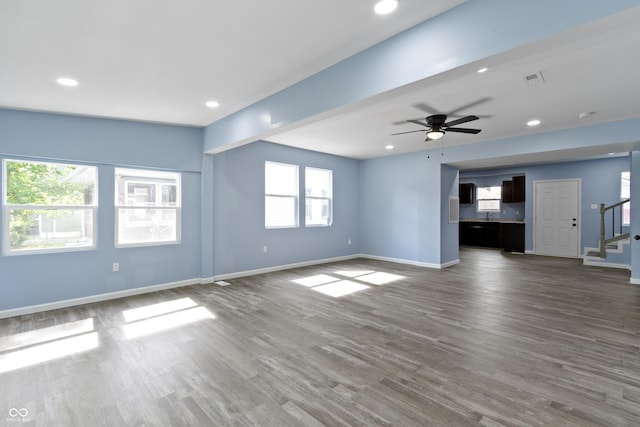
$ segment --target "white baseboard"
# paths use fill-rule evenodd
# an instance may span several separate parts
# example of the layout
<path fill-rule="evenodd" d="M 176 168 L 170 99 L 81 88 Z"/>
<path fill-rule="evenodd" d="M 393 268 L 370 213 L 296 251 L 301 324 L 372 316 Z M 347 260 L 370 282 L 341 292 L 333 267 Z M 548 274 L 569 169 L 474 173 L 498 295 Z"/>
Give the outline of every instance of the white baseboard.
<path fill-rule="evenodd" d="M 84 297 L 30 306 L 0 311 L 0 319 L 46 311 L 109 300 L 175 288 L 194 285 L 202 283 L 201 279 L 190 279 L 181 281 L 130 289 Z"/>
<path fill-rule="evenodd" d="M 409 265 L 428 268 L 437 269 L 442 269 L 447 268 L 460 263 L 459 259 L 454 260 L 443 264 L 427 263 L 411 260 L 400 259 L 380 256 L 363 254 L 359 257 L 370 259 L 390 262 Z"/>
<path fill-rule="evenodd" d="M 611 263 L 612 262 L 597 261 L 601 258 L 596 258 L 595 260 L 590 257 L 583 257 L 583 265 L 590 266 L 594 266 L 610 268 L 621 269 L 631 270 L 631 265 L 627 264 Z"/>
<path fill-rule="evenodd" d="M 328 263 L 332 262 L 336 262 L 349 260 L 364 257 L 361 255 L 355 254 L 357 255 L 352 255 L 316 260 L 297 263 L 276 266 L 230 273 L 215 275 L 215 281 L 222 280 L 227 280 L 249 276 L 296 268 Z"/>

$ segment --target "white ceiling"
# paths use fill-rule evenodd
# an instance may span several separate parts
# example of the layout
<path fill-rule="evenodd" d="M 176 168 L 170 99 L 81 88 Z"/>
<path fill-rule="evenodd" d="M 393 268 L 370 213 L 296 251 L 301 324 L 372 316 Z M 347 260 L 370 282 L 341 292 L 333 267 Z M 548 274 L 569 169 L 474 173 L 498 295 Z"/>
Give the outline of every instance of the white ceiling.
<path fill-rule="evenodd" d="M 465 0 L 403 0 L 399 9 L 391 15 L 379 16 L 373 13 L 374 0 L 332 0 L 312 1 L 290 0 L 134 0 L 87 1 L 83 0 L 2 0 L 0 6 L 0 107 L 199 126 L 205 126 L 358 52 L 457 5 Z M 55 84 L 59 76 L 71 77 L 81 82 L 76 88 L 65 88 Z M 203 104 L 211 99 L 219 101 L 221 106 L 213 111 Z"/>
<path fill-rule="evenodd" d="M 273 142 L 355 158 L 367 158 L 423 150 L 429 146 L 440 154 L 441 142 L 445 146 L 476 143 L 496 139 L 576 127 L 604 122 L 640 117 L 640 30 L 640 6 L 626 12 L 609 17 L 553 37 L 410 85 L 369 100 L 366 106 L 359 105 L 350 111 L 342 110 L 340 114 L 269 138 Z M 428 115 L 413 106 L 421 103 L 430 106 L 434 114 L 454 111 L 459 115 L 475 114 L 483 118 L 459 126 L 483 129 L 478 135 L 448 133 L 442 140 L 424 143 L 425 133 L 412 133 L 396 136 L 389 134 L 421 128 L 411 123 L 397 124 L 407 119 L 423 119 Z M 510 164 L 564 160 L 606 154 L 612 150 L 630 151 L 628 145 L 561 153 L 466 163 L 457 165 L 464 168 L 487 167 Z M 544 75 L 544 83 L 536 86 L 525 85 L 523 76 L 539 71 Z M 542 126 L 528 129 L 526 122 L 532 118 L 542 119 Z M 489 67 L 488 71 L 482 74 L 475 72 L 482 67 Z M 596 112 L 584 118 L 579 118 L 579 113 Z M 391 152 L 384 148 L 390 143 L 395 147 Z"/>
<path fill-rule="evenodd" d="M 389 16 L 377 16 L 372 11 L 374 0 L 324 0 L 320 2 L 293 0 L 256 1 L 188 0 L 184 1 L 148 0 L 99 2 L 78 0 L 5 0 L 0 3 L 0 107 L 199 126 L 205 126 L 391 36 L 462 3 L 465 0 L 403 0 L 398 10 Z M 420 103 L 430 106 L 434 113 L 476 114 L 483 118 L 464 126 L 482 128 L 478 135 L 448 133 L 443 140 L 445 146 L 471 143 L 611 121 L 640 117 L 640 30 L 640 6 L 559 35 L 427 79 L 326 114 L 322 118 L 269 137 L 273 142 L 360 159 L 425 150 L 424 135 L 418 132 L 394 137 L 389 134 L 418 128 L 411 124 L 396 124 L 407 119 L 423 118 L 428 115 L 413 106 Z M 564 160 L 562 153 L 459 164 L 462 168 L 487 167 L 516 163 Z M 564 153 L 569 158 L 594 157 L 612 150 L 626 151 L 628 146 L 606 147 Z M 523 83 L 522 76 L 541 70 L 545 83 L 531 88 Z M 58 76 L 74 77 L 81 82 L 76 88 L 65 88 L 54 83 Z M 526 120 L 539 117 L 544 123 L 535 129 L 525 127 Z M 222 103 L 219 109 L 208 109 L 203 104 L 211 98 Z M 579 113 L 593 111 L 597 113 L 581 119 Z M 476 73 L 478 67 L 490 67 L 485 74 Z M 396 146 L 393 151 L 384 150 L 387 143 Z M 433 149 L 440 150 L 439 142 L 431 142 Z"/>

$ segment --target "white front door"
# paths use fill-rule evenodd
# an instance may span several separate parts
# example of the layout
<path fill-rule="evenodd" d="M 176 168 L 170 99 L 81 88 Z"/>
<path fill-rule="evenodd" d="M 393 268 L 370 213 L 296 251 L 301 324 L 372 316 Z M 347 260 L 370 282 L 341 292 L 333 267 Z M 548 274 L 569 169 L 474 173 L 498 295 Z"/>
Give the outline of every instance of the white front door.
<path fill-rule="evenodd" d="M 550 255 L 555 256 L 578 257 L 580 240 L 580 219 L 579 215 L 580 191 L 580 182 L 577 178 L 569 180 L 545 181 L 536 181 L 534 186 L 535 193 L 534 252 L 539 255 Z"/>

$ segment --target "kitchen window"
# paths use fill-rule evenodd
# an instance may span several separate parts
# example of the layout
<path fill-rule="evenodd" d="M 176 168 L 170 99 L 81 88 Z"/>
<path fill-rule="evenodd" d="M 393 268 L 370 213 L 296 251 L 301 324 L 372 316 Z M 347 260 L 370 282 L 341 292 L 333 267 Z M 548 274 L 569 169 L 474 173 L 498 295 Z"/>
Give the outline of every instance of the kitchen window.
<path fill-rule="evenodd" d="M 477 202 L 477 212 L 500 212 L 501 206 L 501 186 L 486 186 L 484 187 L 477 187 L 477 192 L 476 196 Z"/>

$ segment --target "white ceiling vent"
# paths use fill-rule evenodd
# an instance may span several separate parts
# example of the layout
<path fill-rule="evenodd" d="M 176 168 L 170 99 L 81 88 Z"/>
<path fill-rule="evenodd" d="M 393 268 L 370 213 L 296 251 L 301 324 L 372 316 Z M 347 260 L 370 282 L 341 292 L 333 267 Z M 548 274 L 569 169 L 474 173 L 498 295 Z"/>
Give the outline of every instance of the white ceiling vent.
<path fill-rule="evenodd" d="M 528 86 L 535 86 L 544 83 L 544 78 L 541 72 L 539 71 L 537 72 L 523 75 L 523 79 L 524 83 Z"/>

